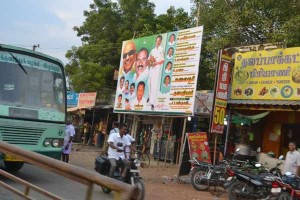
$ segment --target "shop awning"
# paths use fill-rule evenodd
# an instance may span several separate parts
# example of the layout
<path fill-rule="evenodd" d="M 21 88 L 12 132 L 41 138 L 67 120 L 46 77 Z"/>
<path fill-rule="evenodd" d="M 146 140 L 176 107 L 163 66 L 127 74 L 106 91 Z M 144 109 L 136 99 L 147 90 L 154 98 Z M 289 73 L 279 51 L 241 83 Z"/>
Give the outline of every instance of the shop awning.
<path fill-rule="evenodd" d="M 235 100 L 229 99 L 228 102 L 228 104 L 241 104 L 246 105 L 244 104 L 253 105 L 279 105 L 283 106 L 296 105 L 300 105 L 300 101 L 288 100 Z"/>
<path fill-rule="evenodd" d="M 261 113 L 260 114 L 252 115 L 244 115 L 237 113 L 232 115 L 232 119 L 231 117 L 232 123 L 240 124 L 243 123 L 244 125 L 248 124 L 246 125 L 252 125 L 250 124 L 256 123 L 266 116 L 271 112 L 269 111 Z"/>

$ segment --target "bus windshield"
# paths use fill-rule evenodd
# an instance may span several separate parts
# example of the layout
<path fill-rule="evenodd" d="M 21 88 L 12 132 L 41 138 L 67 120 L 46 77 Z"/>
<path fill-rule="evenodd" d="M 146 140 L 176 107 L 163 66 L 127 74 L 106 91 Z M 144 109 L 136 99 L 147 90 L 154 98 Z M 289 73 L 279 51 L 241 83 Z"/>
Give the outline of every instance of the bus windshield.
<path fill-rule="evenodd" d="M 65 97 L 64 76 L 61 67 L 57 64 L 45 60 L 30 56 L 16 53 L 11 53 L 4 51 L 0 51 L 0 116 L 10 117 L 27 118 L 36 120 L 65 121 Z"/>

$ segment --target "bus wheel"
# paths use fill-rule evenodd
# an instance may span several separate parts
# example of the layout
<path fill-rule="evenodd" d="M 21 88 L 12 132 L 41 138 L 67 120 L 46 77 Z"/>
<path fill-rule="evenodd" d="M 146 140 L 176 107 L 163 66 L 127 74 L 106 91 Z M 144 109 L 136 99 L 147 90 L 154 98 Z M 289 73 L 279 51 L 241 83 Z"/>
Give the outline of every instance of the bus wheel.
<path fill-rule="evenodd" d="M 12 172 L 20 170 L 23 166 L 24 164 L 24 162 L 16 162 L 4 161 L 5 166 L 7 171 L 12 171 Z"/>

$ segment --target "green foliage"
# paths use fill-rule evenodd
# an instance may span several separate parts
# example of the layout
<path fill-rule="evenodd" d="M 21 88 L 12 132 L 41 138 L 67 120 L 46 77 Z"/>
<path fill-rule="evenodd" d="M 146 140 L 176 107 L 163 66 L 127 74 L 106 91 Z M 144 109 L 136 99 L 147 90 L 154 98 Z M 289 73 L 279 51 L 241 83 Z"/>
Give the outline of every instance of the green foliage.
<path fill-rule="evenodd" d="M 207 76 L 200 71 L 211 72 L 210 68 L 215 67 L 218 50 L 223 48 L 266 43 L 283 43 L 288 47 L 300 46 L 300 33 L 299 29 L 300 19 L 300 1 L 296 0 L 284 0 L 286 1 L 273 0 L 195 0 L 192 14 L 196 24 L 198 11 L 199 9 L 199 25 L 204 25 L 204 34 L 201 54 L 201 58 L 198 88 L 205 89 L 207 81 L 203 76 Z M 215 75 L 208 75 L 210 86 Z"/>
<path fill-rule="evenodd" d="M 116 81 L 113 81 L 113 70 L 119 68 L 120 56 L 122 45 L 122 41 L 128 40 L 135 38 L 191 27 L 191 19 L 183 9 L 174 9 L 174 7 L 170 7 L 166 14 L 158 16 L 154 14 L 155 5 L 147 0 L 120 0 L 116 2 L 109 0 L 95 0 L 90 6 L 89 10 L 84 11 L 85 20 L 82 25 L 73 29 L 77 32 L 77 36 L 81 38 L 83 45 L 79 47 L 73 47 L 66 53 L 66 57 L 70 60 L 66 67 L 66 73 L 69 77 L 70 83 L 75 91 L 80 92 L 98 91 L 102 95 L 108 95 L 109 91 L 114 93 L 116 86 Z"/>

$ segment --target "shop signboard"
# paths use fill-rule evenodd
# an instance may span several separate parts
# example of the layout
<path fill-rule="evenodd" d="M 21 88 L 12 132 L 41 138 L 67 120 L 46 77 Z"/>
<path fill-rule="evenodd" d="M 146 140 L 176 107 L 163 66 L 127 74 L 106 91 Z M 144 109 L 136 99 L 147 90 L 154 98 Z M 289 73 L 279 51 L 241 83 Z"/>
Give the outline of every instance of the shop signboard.
<path fill-rule="evenodd" d="M 78 100 L 79 94 L 75 92 L 71 91 L 68 91 L 67 94 L 67 107 L 77 107 Z"/>
<path fill-rule="evenodd" d="M 226 115 L 227 98 L 228 92 L 228 87 L 230 80 L 230 71 L 231 55 L 228 51 L 222 50 L 220 50 L 219 55 L 219 63 L 217 71 L 217 73 L 215 85 L 215 91 L 212 117 L 211 118 L 211 125 L 210 132 L 213 133 L 222 134 L 224 129 L 224 119 Z"/>
<path fill-rule="evenodd" d="M 97 93 L 96 92 L 93 92 L 89 93 L 79 93 L 78 104 L 77 108 L 87 108 L 94 107 L 95 105 L 96 97 Z"/>
<path fill-rule="evenodd" d="M 203 26 L 193 28 L 151 36 L 135 39 L 128 41 L 124 41 L 122 47 L 122 55 L 120 61 L 119 73 L 114 106 L 114 112 L 121 113 L 138 113 L 161 114 L 186 115 L 193 115 L 196 89 L 199 66 L 201 46 L 202 42 Z"/>
<path fill-rule="evenodd" d="M 214 94 L 212 90 L 200 90 L 202 91 L 197 91 L 196 94 L 194 110 L 194 114 L 197 115 L 208 115 L 211 113 L 212 109 Z"/>
<path fill-rule="evenodd" d="M 231 99 L 242 99 L 265 100 L 300 100 L 300 50 L 300 46 L 295 48 L 277 49 L 273 50 L 255 51 L 244 53 L 237 53 L 235 57 L 235 63 L 233 77 Z"/>
<path fill-rule="evenodd" d="M 205 132 L 199 132 L 195 133 L 187 133 L 187 138 L 189 147 L 189 151 L 190 159 L 196 159 L 204 162 L 211 163 L 210 152 L 209 146 L 208 143 L 207 133 Z"/>

